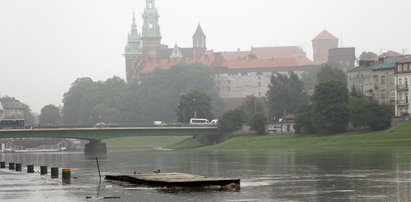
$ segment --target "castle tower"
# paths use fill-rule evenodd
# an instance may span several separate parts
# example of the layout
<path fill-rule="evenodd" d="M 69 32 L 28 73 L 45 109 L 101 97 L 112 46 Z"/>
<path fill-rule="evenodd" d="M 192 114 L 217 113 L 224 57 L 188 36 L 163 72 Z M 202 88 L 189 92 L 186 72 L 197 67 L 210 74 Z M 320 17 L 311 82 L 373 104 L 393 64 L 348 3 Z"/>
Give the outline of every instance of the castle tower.
<path fill-rule="evenodd" d="M 313 58 L 314 62 L 321 61 L 327 62 L 328 58 L 328 53 L 329 49 L 338 47 L 338 41 L 339 39 L 326 30 L 324 30 L 312 40 L 313 50 Z"/>
<path fill-rule="evenodd" d="M 159 15 L 155 6 L 155 0 L 146 0 L 146 7 L 142 16 L 144 21 L 142 32 L 143 52 L 144 56 L 149 57 L 156 58 L 158 54 L 158 52 L 161 46 L 161 38 L 160 27 L 158 21 Z"/>
<path fill-rule="evenodd" d="M 141 44 L 141 38 L 137 30 L 137 26 L 135 22 L 135 16 L 133 11 L 133 16 L 131 30 L 129 34 L 128 33 L 128 38 L 127 43 L 125 47 L 125 51 L 124 54 L 126 62 L 126 76 L 127 82 L 131 81 L 132 80 L 132 76 L 137 63 L 138 58 L 142 56 L 143 54 Z"/>
<path fill-rule="evenodd" d="M 196 30 L 196 31 L 193 36 L 193 52 L 194 50 L 193 56 L 195 57 L 199 57 L 206 54 L 206 36 L 203 31 L 199 23 Z"/>

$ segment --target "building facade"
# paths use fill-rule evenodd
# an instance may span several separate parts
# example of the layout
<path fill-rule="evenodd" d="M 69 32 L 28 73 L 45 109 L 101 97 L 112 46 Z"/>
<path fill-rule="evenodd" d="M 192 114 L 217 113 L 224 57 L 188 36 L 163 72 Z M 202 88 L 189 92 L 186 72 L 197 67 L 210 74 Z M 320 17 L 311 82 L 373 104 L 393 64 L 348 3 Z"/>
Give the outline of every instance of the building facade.
<path fill-rule="evenodd" d="M 409 63 L 409 56 L 394 54 L 390 51 L 381 55 L 373 60 L 364 61 L 360 61 L 359 67 L 353 68 L 347 72 L 347 86 L 350 90 L 355 89 L 362 94 L 369 97 L 381 104 L 384 104 L 392 106 L 397 116 L 408 111 L 408 97 L 410 92 L 408 92 L 408 84 L 411 74 L 411 67 L 408 67 L 407 60 Z"/>
<path fill-rule="evenodd" d="M 395 84 L 396 88 L 395 95 L 396 99 L 395 106 L 395 114 L 396 116 L 400 116 L 406 113 L 411 114 L 411 110 L 410 106 L 409 97 L 411 94 L 411 90 L 409 86 L 409 84 L 411 81 L 411 57 L 404 60 L 400 61 L 396 63 L 395 72 Z"/>
<path fill-rule="evenodd" d="M 336 48 L 338 47 L 338 41 L 339 39 L 326 30 L 324 30 L 312 40 L 313 52 L 313 61 L 319 63 L 327 62 L 328 58 L 329 49 Z"/>
<path fill-rule="evenodd" d="M 24 108 L 23 104 L 19 101 L 13 98 L 5 97 L 7 98 L 1 98 L 0 101 L 3 108 L 3 118 L 6 119 L 24 119 Z"/>
<path fill-rule="evenodd" d="M 358 92 L 367 97 L 372 97 L 373 95 L 373 81 L 372 70 L 372 66 L 374 63 L 374 61 L 367 62 L 361 61 L 360 62 L 359 66 L 347 71 L 347 86 L 350 92 L 354 90 Z"/>
<path fill-rule="evenodd" d="M 328 56 L 328 63 L 339 67 L 345 72 L 355 67 L 356 58 L 355 53 L 355 48 L 353 47 L 343 47 L 339 48 L 333 48 L 329 49 Z"/>

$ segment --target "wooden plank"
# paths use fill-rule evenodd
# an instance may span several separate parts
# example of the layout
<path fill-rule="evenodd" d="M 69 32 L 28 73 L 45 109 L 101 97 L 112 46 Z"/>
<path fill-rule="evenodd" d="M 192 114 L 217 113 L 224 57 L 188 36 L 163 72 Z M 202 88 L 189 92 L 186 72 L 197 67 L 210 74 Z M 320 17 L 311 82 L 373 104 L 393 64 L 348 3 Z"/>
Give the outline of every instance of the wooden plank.
<path fill-rule="evenodd" d="M 240 188 L 240 179 L 228 178 L 212 178 L 203 176 L 184 173 L 150 173 L 148 174 L 120 175 L 107 175 L 104 179 L 109 180 L 122 181 L 140 185 L 153 186 L 162 187 L 168 189 L 174 189 L 178 190 L 185 189 L 196 189 L 219 190 L 225 190 L 238 191 Z"/>

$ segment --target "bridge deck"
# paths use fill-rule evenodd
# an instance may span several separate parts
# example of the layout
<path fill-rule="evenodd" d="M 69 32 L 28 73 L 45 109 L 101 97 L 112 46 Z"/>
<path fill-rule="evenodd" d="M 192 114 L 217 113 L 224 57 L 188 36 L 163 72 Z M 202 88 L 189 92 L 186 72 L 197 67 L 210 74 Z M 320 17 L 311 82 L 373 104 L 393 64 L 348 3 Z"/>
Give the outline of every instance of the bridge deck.
<path fill-rule="evenodd" d="M 112 127 L 108 128 L 54 128 L 26 129 L 4 129 L 0 130 L 0 138 L 33 138 L 37 137 L 54 138 L 70 138 L 90 140 L 100 140 L 114 138 L 136 136 L 195 136 L 199 135 L 212 136 L 218 135 L 217 128 L 215 127 Z"/>

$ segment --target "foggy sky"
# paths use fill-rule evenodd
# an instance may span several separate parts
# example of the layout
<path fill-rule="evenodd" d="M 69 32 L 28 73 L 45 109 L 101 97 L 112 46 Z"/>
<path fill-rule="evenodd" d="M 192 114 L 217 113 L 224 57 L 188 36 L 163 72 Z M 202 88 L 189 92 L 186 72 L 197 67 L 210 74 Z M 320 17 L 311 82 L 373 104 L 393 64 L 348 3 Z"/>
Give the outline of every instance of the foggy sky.
<path fill-rule="evenodd" d="M 0 96 L 10 95 L 29 105 L 34 112 L 40 112 L 41 108 L 48 104 L 62 105 L 63 94 L 68 91 L 72 82 L 81 77 L 89 77 L 95 80 L 104 80 L 115 75 L 125 78 L 125 69 L 123 53 L 134 9 L 139 32 L 141 32 L 142 21 L 141 16 L 145 6 L 145 0 L 0 0 Z M 193 34 L 199 21 L 207 37 L 207 48 L 217 51 L 249 50 L 251 46 L 273 46 L 296 45 L 304 47 L 308 57 L 312 58 L 311 40 L 325 28 L 340 39 L 345 47 L 356 46 L 357 58 L 362 51 L 372 51 L 378 53 L 392 50 L 402 53 L 404 48 L 411 54 L 411 29 L 409 25 L 411 14 L 411 1 L 407 0 L 241 0 L 155 0 L 160 16 L 159 21 L 163 38 L 162 43 L 173 47 L 176 43 L 181 47 L 190 47 Z"/>

